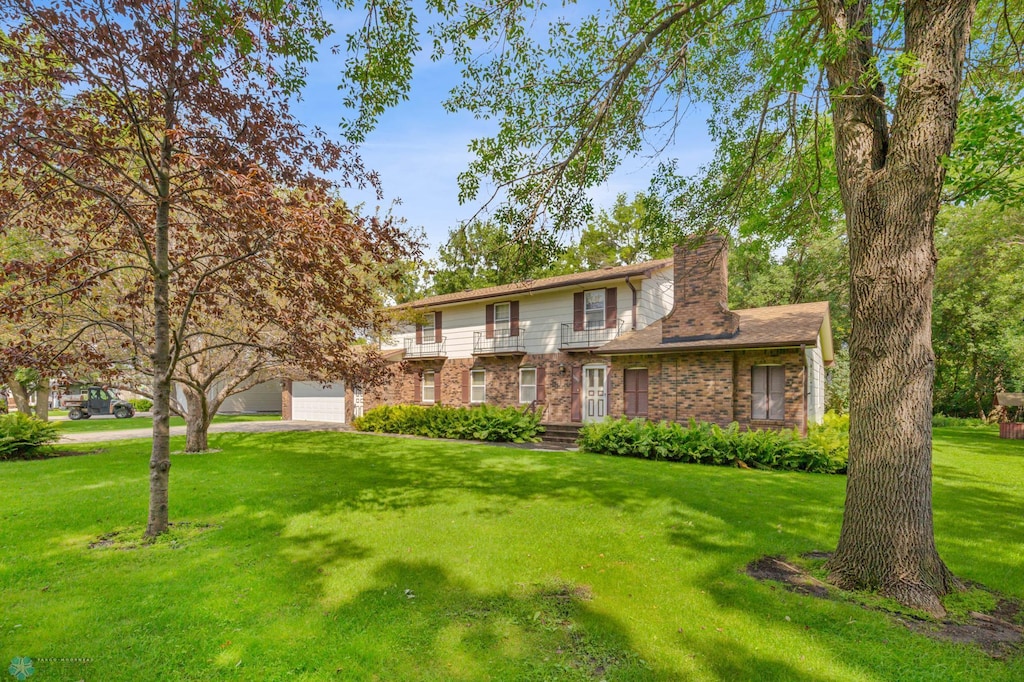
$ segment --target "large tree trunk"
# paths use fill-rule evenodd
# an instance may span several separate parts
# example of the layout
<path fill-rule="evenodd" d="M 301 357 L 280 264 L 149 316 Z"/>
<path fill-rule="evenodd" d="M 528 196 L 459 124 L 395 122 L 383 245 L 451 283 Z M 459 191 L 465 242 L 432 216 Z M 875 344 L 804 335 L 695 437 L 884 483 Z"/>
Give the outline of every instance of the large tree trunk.
<path fill-rule="evenodd" d="M 170 214 L 169 195 L 169 169 L 171 154 L 171 143 L 165 136 L 161 150 L 161 172 L 158 189 L 160 197 L 157 207 L 154 242 L 154 288 L 153 309 L 155 321 L 155 333 L 153 357 L 153 434 L 150 464 L 150 495 L 146 536 L 155 537 L 167 531 L 169 523 L 169 475 L 170 463 L 169 428 L 171 384 L 171 355 L 169 309 L 169 219 Z"/>
<path fill-rule="evenodd" d="M 44 421 L 48 421 L 49 401 L 50 393 L 49 380 L 42 378 L 36 390 L 36 399 L 35 414 L 37 418 Z"/>
<path fill-rule="evenodd" d="M 6 383 L 14 399 L 17 410 L 22 413 L 31 414 L 30 399 L 28 393 L 22 384 L 18 381 L 13 373 L 6 378 Z"/>
<path fill-rule="evenodd" d="M 199 392 L 191 388 L 184 388 L 187 409 L 186 420 L 186 452 L 193 453 L 204 452 L 208 450 L 208 430 L 213 416 L 210 412 L 210 404 L 205 393 Z"/>
<path fill-rule="evenodd" d="M 875 589 L 907 605 L 942 614 L 940 598 L 958 584 L 938 555 L 934 540 L 931 491 L 931 418 L 934 357 L 931 347 L 931 314 L 934 268 L 933 230 L 945 172 L 939 160 L 952 148 L 964 54 L 974 9 L 974 0 L 950 0 L 932 3 L 908 2 L 906 10 L 906 50 L 919 60 L 901 80 L 890 136 L 882 88 L 862 85 L 873 82 L 872 26 L 865 3 L 848 4 L 840 0 L 823 0 L 821 6 L 827 29 L 849 35 L 846 53 L 828 68 L 828 76 L 834 97 L 837 167 L 847 221 L 851 263 L 850 451 L 845 512 L 837 550 L 828 564 L 831 581 L 846 589 Z"/>

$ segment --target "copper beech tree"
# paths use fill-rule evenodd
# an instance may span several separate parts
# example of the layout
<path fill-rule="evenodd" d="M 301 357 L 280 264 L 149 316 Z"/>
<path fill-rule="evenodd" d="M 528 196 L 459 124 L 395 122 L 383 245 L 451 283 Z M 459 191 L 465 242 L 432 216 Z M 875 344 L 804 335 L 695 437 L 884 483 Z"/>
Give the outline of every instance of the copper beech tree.
<path fill-rule="evenodd" d="M 101 357 L 119 367 L 149 370 L 154 415 L 147 536 L 157 536 L 168 528 L 169 433 L 172 381 L 209 353 L 276 354 L 312 378 L 351 376 L 371 382 L 383 363 L 371 347 L 356 354 L 350 349 L 360 333 L 382 324 L 381 300 L 392 261 L 410 257 L 411 246 L 391 221 L 358 218 L 338 198 L 338 188 L 323 178 L 329 173 L 347 183 L 375 183 L 353 151 L 301 126 L 289 113 L 289 98 L 301 80 L 303 37 L 323 35 L 324 23 L 314 14 L 288 16 L 275 3 L 93 0 L 51 3 L 7 0 L 0 4 L 0 93 L 0 165 L 8 176 L 0 197 L 0 231 L 24 231 L 44 240 L 53 251 L 47 258 L 7 261 L 3 270 L 3 314 L 55 354 L 80 353 Z"/>

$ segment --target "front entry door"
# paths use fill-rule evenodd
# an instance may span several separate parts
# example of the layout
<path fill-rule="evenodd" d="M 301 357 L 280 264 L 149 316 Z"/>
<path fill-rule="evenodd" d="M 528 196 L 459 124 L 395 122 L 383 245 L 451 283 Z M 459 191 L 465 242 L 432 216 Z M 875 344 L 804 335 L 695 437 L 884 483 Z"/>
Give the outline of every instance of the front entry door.
<path fill-rule="evenodd" d="M 584 387 L 583 422 L 601 421 L 607 413 L 606 404 L 605 366 L 585 366 L 584 371 Z"/>
<path fill-rule="evenodd" d="M 364 396 L 362 387 L 355 387 L 353 390 L 353 409 L 354 413 L 352 417 L 357 418 L 362 417 L 364 412 Z"/>

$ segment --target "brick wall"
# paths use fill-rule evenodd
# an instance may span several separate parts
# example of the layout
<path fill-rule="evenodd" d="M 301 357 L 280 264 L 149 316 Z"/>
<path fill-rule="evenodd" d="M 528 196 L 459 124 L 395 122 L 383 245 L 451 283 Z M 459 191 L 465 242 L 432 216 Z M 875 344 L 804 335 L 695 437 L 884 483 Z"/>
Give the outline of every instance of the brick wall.
<path fill-rule="evenodd" d="M 775 350 L 742 351 L 735 353 L 736 371 L 736 387 L 734 410 L 742 427 L 747 428 L 797 428 L 804 432 L 806 427 L 805 419 L 806 399 L 805 390 L 806 372 L 804 354 L 800 349 L 777 349 Z M 783 421 L 755 421 L 750 419 L 751 411 L 751 368 L 757 364 L 783 365 L 785 375 L 785 405 Z"/>
<path fill-rule="evenodd" d="M 706 236 L 700 244 L 693 248 L 676 246 L 674 252 L 674 306 L 662 325 L 662 336 L 664 343 L 689 339 L 731 337 L 738 331 L 738 316 L 728 310 L 727 241 L 722 235 L 713 234 Z"/>
<path fill-rule="evenodd" d="M 623 371 L 629 368 L 646 368 L 648 372 L 648 418 L 655 421 L 674 421 L 685 425 L 691 418 L 726 426 L 735 420 L 743 428 L 804 428 L 804 392 L 805 370 L 802 353 L 798 348 L 777 350 L 700 352 L 656 355 L 617 356 L 612 359 L 609 381 L 610 400 L 609 413 L 615 417 L 624 416 Z M 757 364 L 783 365 L 786 379 L 784 421 L 751 421 L 751 368 Z"/>
<path fill-rule="evenodd" d="M 726 426 L 735 420 L 744 428 L 804 428 L 804 390 L 805 372 L 803 355 L 799 349 L 753 351 L 712 351 L 672 354 L 655 354 L 613 357 L 608 364 L 609 415 L 616 417 L 624 415 L 623 369 L 642 367 L 648 369 L 649 418 L 656 421 L 665 420 L 686 424 L 691 418 Z M 420 404 L 422 371 L 435 370 L 435 390 L 440 403 L 463 407 L 462 376 L 463 370 L 482 369 L 486 370 L 486 403 L 499 406 L 519 406 L 519 368 L 524 367 L 545 367 L 546 400 L 544 404 L 544 421 L 548 423 L 569 423 L 571 415 L 571 370 L 573 366 L 604 363 L 601 358 L 589 355 L 558 353 L 511 357 L 487 357 L 400 363 L 393 368 L 393 380 L 386 386 L 365 391 L 364 404 L 366 411 L 380 404 Z M 756 364 L 782 364 L 785 369 L 786 389 L 785 419 L 781 421 L 751 421 L 751 368 Z"/>

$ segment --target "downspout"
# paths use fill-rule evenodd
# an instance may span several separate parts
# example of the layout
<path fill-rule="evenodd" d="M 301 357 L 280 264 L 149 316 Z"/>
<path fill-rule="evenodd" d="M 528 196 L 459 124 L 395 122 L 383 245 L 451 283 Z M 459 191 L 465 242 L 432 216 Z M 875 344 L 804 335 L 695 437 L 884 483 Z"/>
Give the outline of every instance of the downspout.
<path fill-rule="evenodd" d="M 625 282 L 632 292 L 632 307 L 631 330 L 635 331 L 637 328 L 637 318 L 638 296 L 637 289 L 632 284 L 630 280 L 630 276 L 626 276 Z"/>
<path fill-rule="evenodd" d="M 806 352 L 806 344 L 800 344 L 804 367 L 803 380 L 803 405 L 802 428 L 802 434 L 805 438 L 808 433 L 808 403 L 809 381 L 809 371 Z"/>

